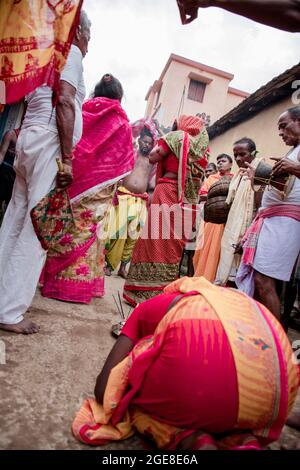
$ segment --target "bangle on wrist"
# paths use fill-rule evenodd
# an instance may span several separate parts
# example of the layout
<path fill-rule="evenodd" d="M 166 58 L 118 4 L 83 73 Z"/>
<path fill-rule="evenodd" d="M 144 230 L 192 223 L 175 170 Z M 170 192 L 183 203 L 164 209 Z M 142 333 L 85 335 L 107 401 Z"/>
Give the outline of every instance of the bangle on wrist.
<path fill-rule="evenodd" d="M 63 162 L 68 161 L 72 161 L 74 157 L 73 158 L 73 153 L 69 154 L 62 155 L 62 160 Z"/>

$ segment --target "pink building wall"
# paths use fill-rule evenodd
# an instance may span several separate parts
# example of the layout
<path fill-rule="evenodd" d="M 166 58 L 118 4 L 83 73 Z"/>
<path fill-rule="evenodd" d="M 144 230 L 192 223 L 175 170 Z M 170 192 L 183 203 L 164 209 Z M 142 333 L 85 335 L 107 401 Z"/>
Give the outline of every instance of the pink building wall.
<path fill-rule="evenodd" d="M 231 109 L 239 104 L 248 94 L 235 89 L 230 89 L 229 85 L 234 76 L 228 73 L 182 57 L 171 54 L 165 68 L 162 73 L 160 78 L 156 80 L 146 96 L 147 104 L 145 117 L 155 117 L 163 126 L 167 127 L 171 125 L 176 117 L 180 114 L 195 114 L 204 112 L 211 117 L 211 123 L 213 123 Z M 206 83 L 206 87 L 203 98 L 203 102 L 194 101 L 188 98 L 189 83 L 191 79 Z"/>

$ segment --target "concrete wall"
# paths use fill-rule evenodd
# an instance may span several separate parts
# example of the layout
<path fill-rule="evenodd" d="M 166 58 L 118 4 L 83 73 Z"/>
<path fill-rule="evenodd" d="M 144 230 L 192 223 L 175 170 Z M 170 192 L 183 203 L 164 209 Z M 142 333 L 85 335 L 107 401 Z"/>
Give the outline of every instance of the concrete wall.
<path fill-rule="evenodd" d="M 223 115 L 225 114 L 240 104 L 245 98 L 242 97 L 236 94 L 229 92 L 228 93 L 226 99 L 225 107 Z"/>
<path fill-rule="evenodd" d="M 224 110 L 227 96 L 227 92 L 229 83 L 228 79 L 206 72 L 201 72 L 201 76 L 211 80 L 206 86 L 203 101 L 202 103 L 187 98 L 190 80 L 189 75 L 191 73 L 200 74 L 200 70 L 178 62 L 173 61 L 165 75 L 159 101 L 163 109 L 162 120 L 162 124 L 166 125 L 170 125 L 179 114 L 194 114 L 204 112 L 211 116 L 211 123 L 224 114 Z M 182 96 L 185 87 L 185 93 L 182 107 Z"/>
<path fill-rule="evenodd" d="M 148 98 L 147 103 L 145 114 L 145 117 L 148 117 L 152 115 L 154 109 L 155 103 L 155 101 L 156 93 L 155 93 L 152 91 L 151 91 Z"/>
<path fill-rule="evenodd" d="M 172 61 L 164 76 L 161 90 L 158 102 L 161 106 L 159 112 L 155 115 L 164 126 L 170 126 L 179 114 L 189 114 L 193 115 L 204 112 L 211 117 L 211 124 L 219 118 L 242 101 L 245 98 L 230 94 L 228 98 L 228 90 L 230 79 L 206 71 L 202 71 L 197 68 L 176 61 Z M 203 79 L 212 80 L 207 83 L 202 103 L 187 98 L 190 81 L 189 75 L 193 73 L 193 78 L 200 80 L 203 76 Z M 155 110 L 156 98 L 157 94 L 151 93 L 148 99 L 146 111 L 146 116 L 152 116 Z M 185 92 L 183 103 L 182 99 L 184 88 Z"/>
<path fill-rule="evenodd" d="M 215 161 L 217 155 L 221 153 L 227 153 L 232 156 L 232 148 L 235 141 L 243 137 L 249 137 L 255 141 L 260 156 L 265 157 L 275 156 L 276 157 L 280 157 L 287 153 L 289 149 L 283 142 L 281 138 L 279 137 L 277 123 L 279 115 L 287 109 L 292 106 L 290 98 L 287 98 L 269 107 L 268 107 L 250 119 L 230 129 L 223 134 L 215 138 L 210 141 L 211 155 L 211 161 Z"/>

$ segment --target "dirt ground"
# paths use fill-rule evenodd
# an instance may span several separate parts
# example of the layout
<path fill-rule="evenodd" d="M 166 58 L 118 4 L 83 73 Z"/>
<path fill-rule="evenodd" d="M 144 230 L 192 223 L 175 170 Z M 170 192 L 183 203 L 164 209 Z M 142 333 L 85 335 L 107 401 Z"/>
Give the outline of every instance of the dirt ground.
<path fill-rule="evenodd" d="M 6 354 L 6 364 L 0 364 L 0 449 L 93 449 L 77 442 L 73 437 L 70 429 L 72 421 L 84 398 L 93 394 L 94 382 L 110 349 L 115 341 L 110 333 L 111 326 L 120 320 L 112 297 L 113 293 L 122 292 L 123 280 L 114 275 L 110 278 L 106 278 L 106 296 L 102 299 L 96 299 L 89 306 L 62 302 L 44 298 L 37 292 L 28 316 L 40 325 L 41 329 L 38 334 L 29 336 L 17 335 L 1 331 L 0 338 L 4 343 Z M 96 449 L 111 450 L 121 450 L 126 449 L 135 450 L 144 448 L 139 438 L 135 437 L 121 443 L 115 443 Z M 285 426 L 280 441 L 272 445 L 272 449 L 279 449 L 282 444 L 292 446 L 300 436 L 296 431 Z M 300 339 L 300 334 L 292 330 L 290 334 L 291 339 Z M 300 410 L 300 394 L 295 407 Z"/>

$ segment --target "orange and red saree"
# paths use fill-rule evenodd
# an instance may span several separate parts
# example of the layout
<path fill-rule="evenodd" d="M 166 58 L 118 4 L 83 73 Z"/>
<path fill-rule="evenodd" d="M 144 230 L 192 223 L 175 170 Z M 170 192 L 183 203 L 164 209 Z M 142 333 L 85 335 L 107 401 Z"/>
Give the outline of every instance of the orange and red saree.
<path fill-rule="evenodd" d="M 1 97 L 2 104 L 15 102 L 45 83 L 56 90 L 59 82 L 60 73 L 66 61 L 78 23 L 82 0 L 37 0 L 33 1 L 27 0 L 1 0 L 0 5 L 0 79 L 5 85 L 5 97 Z"/>
<path fill-rule="evenodd" d="M 246 295 L 235 290 L 214 286 L 203 278 L 182 278 L 166 287 L 165 292 L 171 294 L 175 292 L 194 294 L 183 298 L 161 319 L 153 335 L 140 340 L 129 355 L 111 371 L 104 397 L 103 405 L 99 405 L 92 399 L 86 400 L 76 417 L 72 427 L 74 435 L 81 441 L 91 445 L 102 445 L 112 440 L 121 440 L 130 437 L 136 430 L 152 439 L 159 448 L 173 450 L 184 437 L 201 430 L 205 435 L 205 440 L 222 449 L 256 449 L 278 439 L 295 399 L 299 383 L 299 371 L 292 359 L 292 348 L 280 324 L 266 308 Z"/>
<path fill-rule="evenodd" d="M 212 283 L 215 279 L 220 257 L 221 247 L 221 242 L 225 226 L 224 224 L 215 224 L 208 222 L 204 223 L 203 233 L 200 238 L 202 246 L 196 248 L 193 260 L 195 275 L 198 277 L 203 276 Z M 208 191 L 213 184 L 220 180 L 221 176 L 219 172 L 218 174 L 210 175 L 201 188 L 200 195 L 207 195 Z"/>

